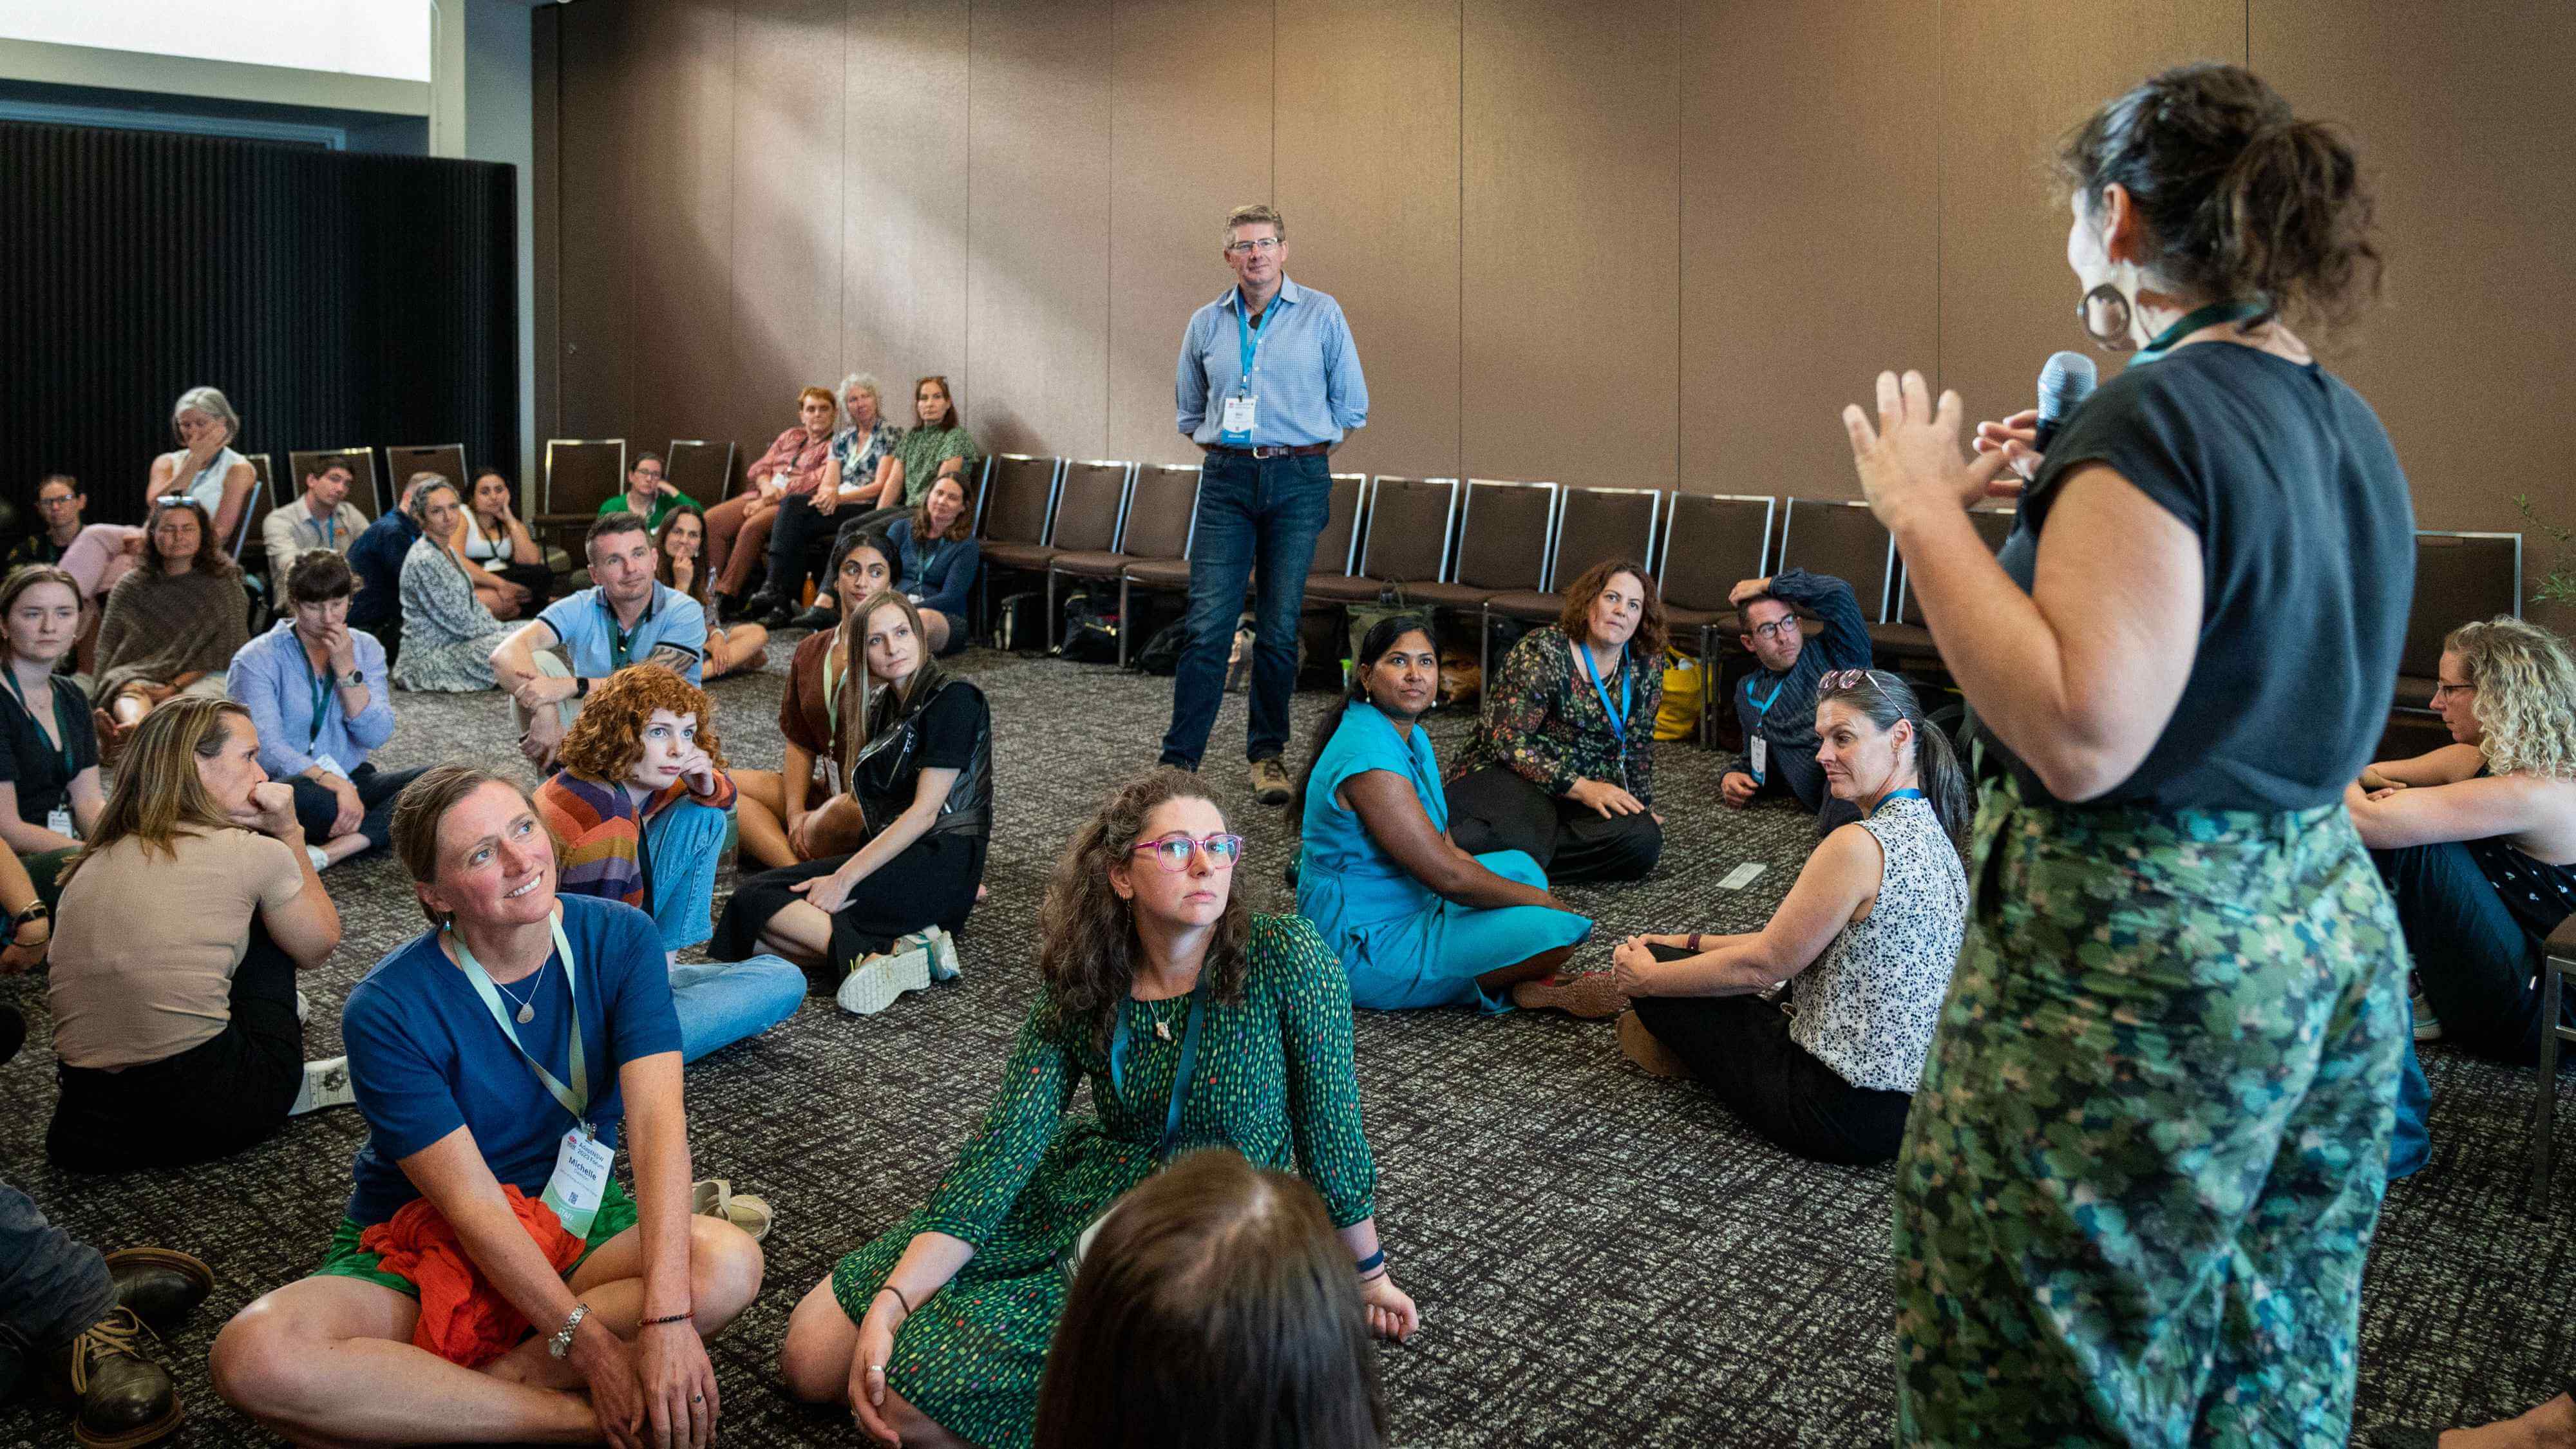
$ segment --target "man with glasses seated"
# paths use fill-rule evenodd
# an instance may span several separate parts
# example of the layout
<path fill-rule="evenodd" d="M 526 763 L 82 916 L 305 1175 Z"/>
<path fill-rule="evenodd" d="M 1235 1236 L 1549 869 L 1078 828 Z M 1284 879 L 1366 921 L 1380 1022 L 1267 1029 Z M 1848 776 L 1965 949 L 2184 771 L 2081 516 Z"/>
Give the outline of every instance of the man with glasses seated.
<path fill-rule="evenodd" d="M 29 564 L 58 566 L 66 550 L 81 532 L 86 498 L 74 476 L 56 472 L 42 479 L 35 498 L 36 530 L 20 539 L 10 550 L 5 563 L 11 568 Z"/>
<path fill-rule="evenodd" d="M 601 515 L 623 511 L 646 518 L 649 530 L 657 531 L 675 508 L 682 506 L 701 507 L 696 501 L 667 481 L 665 462 L 659 454 L 647 451 L 639 454 L 628 472 L 626 490 L 605 500 L 596 511 Z"/>
<path fill-rule="evenodd" d="M 1738 641 L 1757 660 L 1757 668 L 1729 691 L 1745 743 L 1745 752 L 1721 777 L 1723 804 L 1739 809 L 1766 795 L 1789 794 L 1807 811 L 1820 813 L 1819 836 L 1858 816 L 1848 803 L 1831 800 L 1817 759 L 1818 739 L 1814 724 L 1817 681 L 1828 672 L 1872 667 L 1871 640 L 1853 588 L 1840 578 L 1789 567 L 1772 577 L 1738 582 L 1728 595 L 1743 627 Z M 1824 628 L 1811 647 L 1799 624 L 1799 610 L 1817 615 Z"/>

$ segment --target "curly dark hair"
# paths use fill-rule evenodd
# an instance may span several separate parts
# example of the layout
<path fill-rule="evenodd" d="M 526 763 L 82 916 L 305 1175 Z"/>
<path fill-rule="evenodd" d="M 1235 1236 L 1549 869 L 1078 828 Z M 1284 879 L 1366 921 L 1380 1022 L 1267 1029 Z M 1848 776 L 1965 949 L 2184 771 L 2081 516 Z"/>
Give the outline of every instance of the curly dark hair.
<path fill-rule="evenodd" d="M 1170 767 L 1158 767 L 1119 786 L 1073 837 L 1052 873 L 1043 899 L 1038 963 L 1053 1021 L 1060 1027 L 1079 1024 L 1104 1051 L 1110 1039 L 1118 1005 L 1130 995 L 1140 946 L 1129 904 L 1111 887 L 1110 868 L 1128 864 L 1149 815 L 1174 799 L 1210 799 L 1206 786 L 1193 774 Z M 1241 1000 L 1247 973 L 1250 912 L 1243 892 L 1232 890 L 1201 967 L 1200 981 L 1220 1004 Z"/>
<path fill-rule="evenodd" d="M 1630 641 L 1644 666 L 1660 669 L 1668 637 L 1667 618 L 1655 579 L 1640 564 L 1628 559 L 1611 559 L 1592 566 L 1565 588 L 1558 626 L 1568 638 L 1582 644 L 1589 642 L 1588 610 L 1617 574 L 1625 572 L 1639 580 L 1642 595 L 1638 625 Z"/>
<path fill-rule="evenodd" d="M 680 716 L 694 715 L 698 723 L 696 741 L 719 771 L 727 767 L 714 719 L 715 706 L 709 695 L 661 664 L 637 664 L 617 671 L 589 694 L 580 713 L 560 743 L 560 762 L 588 778 L 614 783 L 623 780 L 643 756 L 642 732 L 654 711 L 662 708 Z"/>
<path fill-rule="evenodd" d="M 167 575 L 169 567 L 150 531 L 164 513 L 183 509 L 193 514 L 200 527 L 200 545 L 191 565 L 193 571 L 221 578 L 235 576 L 240 570 L 216 535 L 208 510 L 198 500 L 182 495 L 166 495 L 154 502 L 146 521 L 142 555 L 144 572 L 156 575 Z"/>

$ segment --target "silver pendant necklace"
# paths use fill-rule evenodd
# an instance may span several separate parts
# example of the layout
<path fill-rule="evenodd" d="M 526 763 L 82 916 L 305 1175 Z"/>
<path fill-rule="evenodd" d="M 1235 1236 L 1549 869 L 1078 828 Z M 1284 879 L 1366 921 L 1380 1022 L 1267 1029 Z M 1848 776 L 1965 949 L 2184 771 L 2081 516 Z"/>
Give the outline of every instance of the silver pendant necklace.
<path fill-rule="evenodd" d="M 530 976 L 527 997 L 524 1001 L 497 982 L 491 983 L 518 1007 L 514 1020 L 521 1024 L 528 1024 L 534 1020 L 533 997 L 538 983 L 542 977 L 546 963 L 541 962 L 539 972 Z"/>

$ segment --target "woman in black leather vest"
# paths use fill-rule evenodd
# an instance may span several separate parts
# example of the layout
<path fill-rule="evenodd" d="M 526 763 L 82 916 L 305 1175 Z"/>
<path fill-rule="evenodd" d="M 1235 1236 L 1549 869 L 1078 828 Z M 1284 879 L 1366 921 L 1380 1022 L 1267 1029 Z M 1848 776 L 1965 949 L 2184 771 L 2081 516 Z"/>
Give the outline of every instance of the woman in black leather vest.
<path fill-rule="evenodd" d="M 713 948 L 719 960 L 736 947 L 779 953 L 810 969 L 829 963 L 841 975 L 855 972 L 896 948 L 898 940 L 933 927 L 952 933 L 962 928 L 981 884 L 991 823 L 992 757 L 990 708 L 975 684 L 949 674 L 928 652 L 917 608 L 902 595 L 880 591 L 854 612 L 843 657 L 865 659 L 865 667 L 831 683 L 830 711 L 844 777 L 866 816 L 867 838 L 861 849 L 755 875 L 742 882 L 721 916 Z"/>

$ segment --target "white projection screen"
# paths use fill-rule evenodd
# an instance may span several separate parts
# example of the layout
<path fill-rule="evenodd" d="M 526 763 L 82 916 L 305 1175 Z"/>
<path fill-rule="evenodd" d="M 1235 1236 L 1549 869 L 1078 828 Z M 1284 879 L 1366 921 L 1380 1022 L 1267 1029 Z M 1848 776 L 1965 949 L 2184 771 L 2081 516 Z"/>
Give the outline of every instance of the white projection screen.
<path fill-rule="evenodd" d="M 0 4 L 0 39 L 136 52 L 418 82 L 431 80 L 431 0 L 7 0 Z"/>

